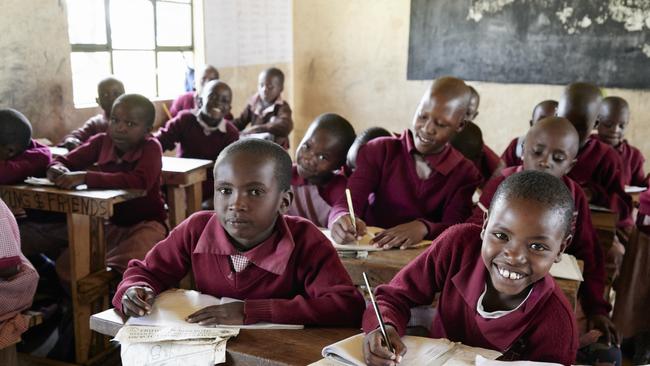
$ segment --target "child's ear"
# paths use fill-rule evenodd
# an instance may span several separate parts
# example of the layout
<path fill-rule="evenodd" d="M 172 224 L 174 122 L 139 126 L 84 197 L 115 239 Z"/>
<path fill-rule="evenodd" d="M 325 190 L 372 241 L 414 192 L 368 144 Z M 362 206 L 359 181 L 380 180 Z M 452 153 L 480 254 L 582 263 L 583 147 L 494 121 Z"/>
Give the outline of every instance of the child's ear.
<path fill-rule="evenodd" d="M 574 158 L 569 165 L 567 169 L 565 174 L 568 174 L 570 172 L 577 162 L 577 158 Z"/>
<path fill-rule="evenodd" d="M 95 100 L 98 105 L 100 104 L 100 102 L 99 97 L 96 97 Z"/>
<path fill-rule="evenodd" d="M 533 119 L 529 120 L 529 124 L 531 128 L 533 125 L 533 120 L 531 120 Z"/>
<path fill-rule="evenodd" d="M 573 234 L 568 234 L 563 241 L 561 245 L 560 250 L 554 260 L 554 263 L 558 263 L 561 261 L 562 255 L 563 254 L 573 238 Z"/>
<path fill-rule="evenodd" d="M 287 212 L 291 205 L 293 200 L 293 192 L 291 189 L 287 189 L 280 194 L 282 195 L 281 200 L 279 210 L 278 210 L 280 214 L 284 214 Z"/>
<path fill-rule="evenodd" d="M 464 116 L 460 121 L 458 126 L 456 130 L 456 133 L 461 132 L 465 127 L 468 121 L 467 121 Z"/>
<path fill-rule="evenodd" d="M 489 216 L 489 212 L 485 211 L 483 213 L 483 222 L 482 229 L 480 235 L 481 240 L 484 240 L 484 238 L 486 230 L 488 224 Z"/>

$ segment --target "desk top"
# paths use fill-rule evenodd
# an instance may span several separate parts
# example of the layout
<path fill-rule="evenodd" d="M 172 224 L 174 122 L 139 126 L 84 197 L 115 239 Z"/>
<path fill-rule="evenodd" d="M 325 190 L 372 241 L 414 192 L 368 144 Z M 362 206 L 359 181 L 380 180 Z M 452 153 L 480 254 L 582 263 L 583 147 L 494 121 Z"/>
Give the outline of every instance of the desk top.
<path fill-rule="evenodd" d="M 306 365 L 317 361 L 322 358 L 321 352 L 322 348 L 335 342 L 361 332 L 359 329 L 349 328 L 307 328 L 299 330 L 241 330 L 237 337 L 228 341 L 227 348 L 227 365 L 249 365 L 253 364 L 274 365 Z M 91 316 L 90 329 L 106 335 L 114 336 L 123 324 L 121 317 L 112 308 L 105 311 Z"/>
<path fill-rule="evenodd" d="M 162 168 L 163 174 L 168 173 L 186 173 L 198 169 L 210 167 L 213 163 L 213 160 L 199 159 L 183 158 L 163 156 L 162 159 Z"/>
<path fill-rule="evenodd" d="M 113 215 L 113 205 L 135 198 L 144 196 L 146 192 L 142 190 L 65 190 L 54 187 L 35 186 L 24 184 L 16 185 L 0 185 L 0 198 L 9 206 L 13 208 L 25 208 L 67 213 L 72 213 L 109 218 Z"/>

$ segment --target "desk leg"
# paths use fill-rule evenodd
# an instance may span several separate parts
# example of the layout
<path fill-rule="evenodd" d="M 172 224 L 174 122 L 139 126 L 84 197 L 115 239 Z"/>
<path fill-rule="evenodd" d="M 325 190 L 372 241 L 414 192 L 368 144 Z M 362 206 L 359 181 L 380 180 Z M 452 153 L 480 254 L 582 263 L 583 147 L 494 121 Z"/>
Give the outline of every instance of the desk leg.
<path fill-rule="evenodd" d="M 203 197 L 202 196 L 202 182 L 198 182 L 186 187 L 187 201 L 188 205 L 187 210 L 187 217 L 196 212 L 201 210 L 202 206 Z"/>
<path fill-rule="evenodd" d="M 167 185 L 167 198 L 169 209 L 169 216 L 170 228 L 174 228 L 184 220 L 185 216 L 186 207 L 185 198 L 185 189 L 181 187 Z"/>

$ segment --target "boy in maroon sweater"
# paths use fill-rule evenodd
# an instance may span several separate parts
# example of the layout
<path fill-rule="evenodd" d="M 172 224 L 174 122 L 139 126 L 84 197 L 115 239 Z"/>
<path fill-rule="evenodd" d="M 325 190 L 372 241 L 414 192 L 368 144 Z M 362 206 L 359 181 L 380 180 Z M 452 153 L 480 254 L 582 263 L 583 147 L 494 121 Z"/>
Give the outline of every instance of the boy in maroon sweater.
<path fill-rule="evenodd" d="M 207 307 L 189 316 L 188 322 L 204 325 L 268 322 L 313 325 L 335 325 L 358 326 L 365 303 L 362 297 L 353 285 L 328 239 L 310 222 L 301 218 L 283 215 L 291 205 L 291 158 L 281 147 L 271 142 L 257 139 L 247 139 L 237 142 L 224 149 L 215 163 L 214 173 L 215 181 L 214 212 L 204 211 L 194 214 L 174 229 L 167 238 L 156 245 L 143 260 L 132 261 L 116 291 L 112 305 L 128 316 L 140 316 L 150 311 L 156 295 L 173 286 L 191 270 L 199 292 L 219 297 L 239 298 L 245 301 Z"/>
<path fill-rule="evenodd" d="M 262 137 L 266 139 L 274 141 L 286 149 L 289 149 L 289 135 L 293 129 L 292 112 L 288 104 L 281 96 L 284 86 L 284 75 L 282 71 L 276 68 L 270 68 L 260 73 L 258 80 L 258 92 L 252 96 L 244 110 L 239 117 L 234 120 L 234 123 L 241 132 L 241 136 L 247 136 Z"/>
<path fill-rule="evenodd" d="M 294 198 L 287 214 L 304 217 L 320 227 L 327 227 L 331 223 L 329 219 L 332 206 L 344 195 L 347 179 L 342 172 L 342 168 L 345 163 L 346 153 L 355 139 L 355 131 L 351 124 L 341 116 L 331 113 L 326 113 L 317 117 L 308 129 L 296 152 L 296 163 L 294 164 L 291 184 Z"/>
<path fill-rule="evenodd" d="M 584 262 L 583 282 L 579 290 L 579 296 L 583 311 L 587 318 L 585 330 L 595 329 L 603 334 L 604 343 L 618 344 L 618 337 L 616 329 L 609 317 L 611 306 L 604 300 L 605 278 L 604 254 L 598 241 L 592 223 L 587 199 L 578 184 L 566 176 L 576 162 L 579 140 L 577 132 L 570 122 L 564 118 L 550 117 L 541 120 L 531 127 L 526 137 L 524 147 L 523 166 L 505 168 L 499 176 L 495 177 L 485 185 L 479 202 L 484 207 L 489 207 L 499 184 L 513 174 L 523 170 L 534 170 L 549 173 L 563 180 L 571 193 L 575 204 L 575 223 L 572 241 L 566 251 Z M 483 211 L 478 206 L 469 222 L 482 224 L 484 217 Z"/>
<path fill-rule="evenodd" d="M 31 138 L 32 130 L 31 125 L 27 118 L 21 113 L 12 109 L 0 109 L 0 184 L 14 184 L 23 182 L 29 176 L 43 177 L 51 158 L 51 153 L 48 147 L 39 143 Z"/>
<path fill-rule="evenodd" d="M 568 85 L 565 89 L 559 101 L 557 115 L 569 119 L 578 132 L 580 139 L 580 146 L 576 163 L 568 175 L 582 187 L 591 203 L 599 206 L 606 207 L 617 213 L 619 217 L 618 228 L 627 229 L 633 225 L 631 217 L 632 209 L 632 202 L 630 196 L 625 193 L 622 177 L 623 166 L 620 157 L 612 147 L 598 140 L 588 138 L 596 124 L 602 98 L 602 94 L 599 88 L 592 84 L 579 82 Z"/>
<path fill-rule="evenodd" d="M 174 100 L 169 110 L 171 117 L 174 118 L 182 111 L 187 110 L 193 110 L 196 105 L 196 100 L 200 97 L 200 93 L 205 85 L 208 81 L 217 80 L 219 79 L 219 72 L 215 67 L 210 65 L 206 65 L 203 71 L 200 84 L 200 88 L 196 91 L 189 91 L 183 94 Z"/>
<path fill-rule="evenodd" d="M 126 94 L 119 97 L 113 105 L 108 133 L 100 133 L 65 156 L 57 157 L 48 170 L 47 175 L 59 188 L 72 189 L 84 183 L 90 188 L 105 189 L 135 189 L 146 190 L 146 196 L 121 203 L 115 207 L 114 214 L 104 229 L 108 248 L 107 257 L 107 265 L 122 273 L 126 269 L 129 259 L 142 258 L 155 243 L 165 237 L 167 230 L 165 224 L 166 215 L 160 189 L 162 161 L 162 153 L 159 142 L 150 135 L 155 115 L 155 108 L 147 98 L 136 94 Z M 57 271 L 63 281 L 69 278 L 69 254 L 63 253 L 57 262 Z"/>
<path fill-rule="evenodd" d="M 199 110 L 195 112 L 189 111 L 183 111 L 174 118 L 166 123 L 165 127 L 161 128 L 155 135 L 162 146 L 163 151 L 172 150 L 179 144 L 177 151 L 177 157 L 215 160 L 224 148 L 239 138 L 239 133 L 236 127 L 226 117 L 230 114 L 232 98 L 231 88 L 225 83 L 218 80 L 212 80 L 205 84 L 197 101 Z M 211 172 L 203 183 L 203 200 L 209 200 L 213 194 L 213 180 Z"/>
<path fill-rule="evenodd" d="M 376 299 L 387 327 L 387 334 L 396 352 L 391 353 L 383 343 L 373 308 L 369 307 L 363 316 L 363 328 L 366 333 L 363 349 L 367 365 L 395 365 L 407 351 L 400 338 L 404 333 L 410 314 L 410 308 L 431 303 L 436 293 L 440 292 L 437 314 L 433 321 L 430 336 L 434 338 L 445 338 L 468 345 L 496 350 L 503 353 L 502 359 L 556 362 L 568 365 L 575 361 L 578 339 L 577 329 L 572 310 L 565 297 L 548 272 L 553 264 L 560 261 L 562 253 L 570 241 L 573 212 L 573 201 L 565 184 L 551 175 L 535 171 L 525 171 L 511 176 L 498 188 L 490 208 L 488 218 L 482 227 L 472 224 L 455 225 L 441 234 L 428 249 L 398 273 L 389 284 L 376 287 Z"/>
<path fill-rule="evenodd" d="M 100 81 L 97 88 L 98 92 L 97 102 L 104 112 L 92 117 L 84 123 L 82 127 L 72 131 L 68 135 L 64 137 L 62 141 L 59 145 L 72 150 L 88 140 L 91 137 L 99 133 L 107 132 L 110 119 L 110 113 L 114 102 L 119 96 L 125 94 L 124 84 L 117 79 L 112 77 L 108 77 Z"/>
<path fill-rule="evenodd" d="M 523 149 L 523 143 L 525 139 L 525 135 L 513 139 L 502 154 L 501 158 L 504 162 L 506 167 L 518 166 L 522 164 Z M 532 117 L 529 123 L 531 127 L 538 121 L 544 118 L 555 116 L 557 109 L 558 102 L 553 100 L 545 100 L 536 105 L 533 111 Z"/>
<path fill-rule="evenodd" d="M 625 129 L 629 122 L 629 115 L 630 115 L 628 103 L 621 97 L 612 96 L 603 99 L 600 110 L 597 127 L 598 133 L 591 136 L 613 147 L 619 154 L 623 163 L 623 168 L 622 175 L 624 184 L 632 186 L 648 186 L 648 180 L 644 172 L 643 165 L 645 161 L 643 154 L 635 147 L 629 144 L 624 138 Z"/>
<path fill-rule="evenodd" d="M 356 163 L 359 150 L 364 146 L 370 141 L 375 139 L 379 137 L 389 137 L 393 136 L 389 131 L 383 128 L 379 127 L 370 127 L 357 136 L 352 144 L 349 149 L 346 158 L 346 165 L 344 169 L 347 177 L 349 177 L 356 168 Z"/>
<path fill-rule="evenodd" d="M 462 222 L 471 214 L 471 197 L 482 178 L 474 165 L 448 143 L 452 136 L 464 128 L 471 92 L 462 80 L 450 77 L 444 77 L 436 80 L 424 95 L 414 116 L 413 129 L 405 131 L 400 137 L 379 138 L 369 142 L 358 154 L 357 168 L 348 181 L 355 213 L 360 217 L 356 219 L 356 227 L 352 223 L 345 197 L 341 197 L 332 210 L 331 217 L 335 219 L 331 227 L 334 240 L 339 243 L 351 242 L 357 237 L 365 234 L 366 224 L 388 229 L 373 238 L 375 245 L 385 248 L 396 247 L 407 248 L 425 239 L 433 239 L 449 226 Z M 369 200 L 370 194 L 374 194 L 374 200 Z"/>

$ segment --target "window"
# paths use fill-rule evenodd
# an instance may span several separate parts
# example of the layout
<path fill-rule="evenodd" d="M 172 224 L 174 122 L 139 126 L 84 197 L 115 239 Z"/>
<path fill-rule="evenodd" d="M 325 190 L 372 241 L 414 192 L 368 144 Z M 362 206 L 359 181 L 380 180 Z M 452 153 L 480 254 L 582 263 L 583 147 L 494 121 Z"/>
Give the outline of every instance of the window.
<path fill-rule="evenodd" d="M 139 93 L 152 98 L 173 98 L 185 91 L 185 75 L 189 67 L 193 68 L 194 60 L 192 0 L 67 0 L 67 4 L 73 83 L 74 100 L 76 105 L 94 103 L 97 92 L 96 88 L 98 81 L 109 75 L 114 75 L 124 83 L 127 92 Z"/>

